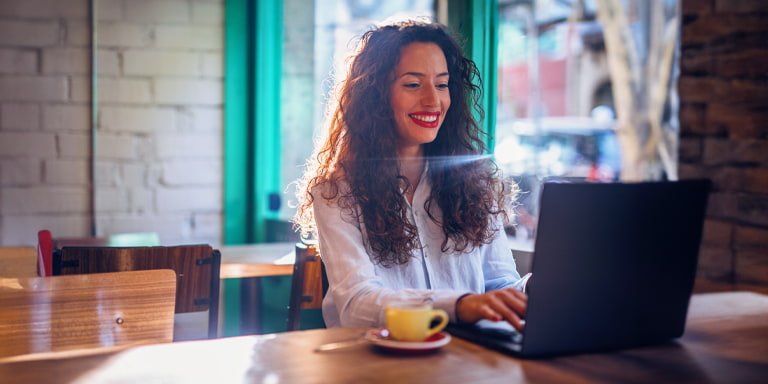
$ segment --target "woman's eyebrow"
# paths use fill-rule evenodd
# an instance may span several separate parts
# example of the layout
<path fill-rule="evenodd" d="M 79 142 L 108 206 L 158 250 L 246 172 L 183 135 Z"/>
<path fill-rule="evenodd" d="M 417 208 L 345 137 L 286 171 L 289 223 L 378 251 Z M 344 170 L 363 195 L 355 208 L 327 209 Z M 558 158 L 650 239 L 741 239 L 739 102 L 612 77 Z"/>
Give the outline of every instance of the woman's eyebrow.
<path fill-rule="evenodd" d="M 398 77 L 402 77 L 407 76 L 409 75 L 419 77 L 423 77 L 427 76 L 423 73 L 417 72 L 405 72 Z M 444 73 L 440 73 L 435 77 L 440 77 L 449 76 L 449 73 L 447 72 L 442 72 Z"/>

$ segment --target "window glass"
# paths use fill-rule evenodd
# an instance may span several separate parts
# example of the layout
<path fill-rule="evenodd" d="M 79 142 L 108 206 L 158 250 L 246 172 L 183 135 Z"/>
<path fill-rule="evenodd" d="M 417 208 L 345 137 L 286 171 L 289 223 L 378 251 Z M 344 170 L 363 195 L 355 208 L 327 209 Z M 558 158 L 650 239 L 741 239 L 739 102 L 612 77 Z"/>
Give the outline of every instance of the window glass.
<path fill-rule="evenodd" d="M 495 154 L 498 163 L 505 175 L 517 181 L 523 192 L 516 210 L 515 224 L 507 229 L 513 244 L 521 249 L 532 249 L 538 211 L 538 196 L 542 182 L 553 179 L 572 181 L 614 181 L 622 179 L 622 147 L 631 144 L 641 149 L 652 137 L 644 126 L 628 128 L 639 131 L 634 143 L 620 140 L 611 71 L 603 33 L 605 29 L 597 13 L 597 1 L 577 0 L 541 0 L 527 1 L 499 0 L 498 73 L 498 101 Z M 611 4 L 619 4 L 622 11 L 621 25 L 633 39 L 628 50 L 635 66 L 628 69 L 626 73 L 639 73 L 632 100 L 623 99 L 624 115 L 645 116 L 654 115 L 647 107 L 657 101 L 652 99 L 653 85 L 664 71 L 672 73 L 660 94 L 669 94 L 660 102 L 664 104 L 664 115 L 658 114 L 658 124 L 667 134 L 657 147 L 676 148 L 676 98 L 673 94 L 676 63 L 662 62 L 664 43 L 649 26 L 675 28 L 677 1 L 649 2 L 634 0 L 622 0 Z M 656 166 L 667 176 L 674 174 L 676 165 L 667 163 Z"/>
<path fill-rule="evenodd" d="M 280 209 L 280 217 L 287 220 L 293 216 L 295 203 L 295 189 L 292 183 L 301 176 L 305 161 L 312 153 L 314 141 L 319 135 L 323 127 L 326 110 L 326 99 L 333 84 L 335 73 L 342 70 L 346 60 L 354 48 L 358 38 L 375 24 L 394 17 L 434 17 L 433 0 L 402 0 L 382 1 L 360 0 L 324 0 L 315 2 L 313 20 L 308 22 L 292 13 L 286 15 L 286 45 L 284 49 L 283 112 L 281 133 L 282 141 L 282 163 L 283 203 Z M 307 8 L 305 2 L 298 0 L 285 0 L 297 4 L 295 11 L 301 12 Z M 313 23 L 313 28 L 307 29 Z M 314 53 L 308 56 L 307 52 Z"/>

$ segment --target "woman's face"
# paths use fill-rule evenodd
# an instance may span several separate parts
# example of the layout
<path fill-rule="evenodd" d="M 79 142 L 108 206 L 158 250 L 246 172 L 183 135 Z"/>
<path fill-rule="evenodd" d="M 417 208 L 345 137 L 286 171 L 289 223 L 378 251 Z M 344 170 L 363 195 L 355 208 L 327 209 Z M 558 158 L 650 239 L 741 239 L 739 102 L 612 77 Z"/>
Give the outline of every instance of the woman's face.
<path fill-rule="evenodd" d="M 390 98 L 397 130 L 400 139 L 399 146 L 399 154 L 418 154 L 422 145 L 434 141 L 451 102 L 448 85 L 449 79 L 447 64 L 444 54 L 440 47 L 433 43 L 416 42 L 403 47 L 400 60 L 394 71 L 394 80 L 391 86 Z"/>

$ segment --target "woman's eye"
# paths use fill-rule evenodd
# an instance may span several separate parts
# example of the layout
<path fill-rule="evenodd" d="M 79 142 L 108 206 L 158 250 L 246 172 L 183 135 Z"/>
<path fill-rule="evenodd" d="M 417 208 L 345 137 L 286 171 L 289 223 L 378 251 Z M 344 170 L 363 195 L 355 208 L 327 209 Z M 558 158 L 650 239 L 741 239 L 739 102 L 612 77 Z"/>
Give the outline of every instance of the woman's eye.
<path fill-rule="evenodd" d="M 419 86 L 419 84 L 417 83 L 408 83 L 404 84 L 404 87 L 409 88 L 415 88 Z"/>
<path fill-rule="evenodd" d="M 441 89 L 445 89 L 449 87 L 450 86 L 446 83 L 447 84 L 438 84 L 437 87 Z"/>

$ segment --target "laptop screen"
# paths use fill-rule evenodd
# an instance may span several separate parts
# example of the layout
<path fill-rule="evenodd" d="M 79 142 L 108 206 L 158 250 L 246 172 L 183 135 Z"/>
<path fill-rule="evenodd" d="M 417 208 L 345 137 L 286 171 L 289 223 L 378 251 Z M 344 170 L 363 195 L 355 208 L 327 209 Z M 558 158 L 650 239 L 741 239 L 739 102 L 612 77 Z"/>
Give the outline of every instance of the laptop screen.
<path fill-rule="evenodd" d="M 673 182 L 615 183 L 604 184 L 586 183 L 545 183 L 542 190 L 540 215 L 532 267 L 533 276 L 529 284 L 529 299 L 521 354 L 531 356 L 562 354 L 624 348 L 659 343 L 682 335 L 689 301 L 694 281 L 709 186 L 707 179 Z"/>

